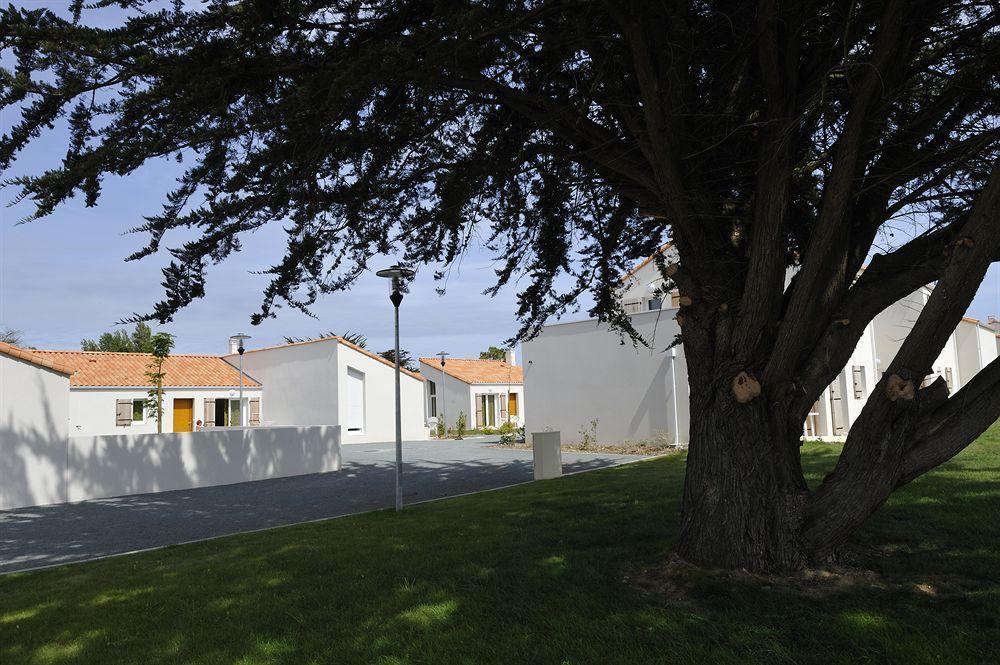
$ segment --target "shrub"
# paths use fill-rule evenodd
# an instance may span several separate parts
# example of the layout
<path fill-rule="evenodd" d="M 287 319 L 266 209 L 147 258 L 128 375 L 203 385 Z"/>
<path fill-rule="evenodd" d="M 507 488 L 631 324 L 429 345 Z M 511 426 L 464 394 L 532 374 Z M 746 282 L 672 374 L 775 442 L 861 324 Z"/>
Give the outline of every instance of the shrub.
<path fill-rule="evenodd" d="M 439 421 L 436 427 L 437 431 L 437 438 L 444 438 L 446 434 L 444 421 Z"/>
<path fill-rule="evenodd" d="M 582 450 L 597 444 L 597 429 L 599 421 L 598 419 L 593 419 L 579 431 L 580 435 L 580 441 L 579 446 Z"/>
<path fill-rule="evenodd" d="M 515 434 L 517 429 L 513 423 L 509 421 L 502 423 L 498 430 L 500 434 L 500 444 L 509 445 L 515 441 Z"/>
<path fill-rule="evenodd" d="M 460 411 L 456 423 L 456 439 L 462 439 L 465 432 L 467 423 L 466 418 L 464 411 Z"/>

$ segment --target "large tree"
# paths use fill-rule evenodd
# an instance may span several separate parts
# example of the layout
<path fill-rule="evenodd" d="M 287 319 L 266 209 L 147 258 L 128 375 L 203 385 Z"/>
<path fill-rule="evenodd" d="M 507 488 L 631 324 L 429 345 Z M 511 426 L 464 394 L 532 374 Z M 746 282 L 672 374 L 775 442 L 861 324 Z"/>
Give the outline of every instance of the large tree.
<path fill-rule="evenodd" d="M 3 104 L 22 113 L 0 145 L 0 167 L 7 173 L 19 151 L 59 120 L 69 126 L 66 156 L 45 173 L 12 174 L 17 198 L 35 204 L 29 219 L 44 217 L 76 192 L 95 206 L 107 174 L 127 175 L 152 158 L 183 160 L 186 170 L 161 210 L 139 226 L 150 242 L 131 259 L 155 254 L 178 228 L 185 239 L 164 271 L 166 296 L 151 312 L 162 323 L 204 292 L 206 268 L 239 250 L 241 236 L 271 222 L 287 228 L 287 252 L 274 266 L 256 322 L 286 305 L 307 309 L 320 294 L 349 287 L 377 253 L 402 253 L 411 265 L 453 263 L 477 236 L 498 255 L 497 290 L 517 278 L 522 339 L 589 290 L 596 299 L 593 314 L 634 335 L 615 294 L 619 277 L 631 263 L 671 241 L 680 262 L 659 267 L 682 294 L 679 319 L 688 367 L 692 421 L 679 553 L 695 563 L 767 570 L 827 560 L 892 492 L 962 450 L 1000 414 L 1000 362 L 994 362 L 952 396 L 941 381 L 921 384 L 1000 250 L 998 140 L 999 19 L 991 3 L 916 1 L 592 1 L 260 0 L 136 13 L 113 29 L 94 28 L 39 10 L 3 9 L 0 45 L 14 64 L 4 73 Z M 934 292 L 852 428 L 836 468 L 815 488 L 808 487 L 800 465 L 799 440 L 806 413 L 847 361 L 867 324 L 889 305 L 931 282 Z M 107 0 L 95 4 L 145 8 L 143 0 Z M 894 230 L 904 223 L 914 230 L 909 239 Z"/>

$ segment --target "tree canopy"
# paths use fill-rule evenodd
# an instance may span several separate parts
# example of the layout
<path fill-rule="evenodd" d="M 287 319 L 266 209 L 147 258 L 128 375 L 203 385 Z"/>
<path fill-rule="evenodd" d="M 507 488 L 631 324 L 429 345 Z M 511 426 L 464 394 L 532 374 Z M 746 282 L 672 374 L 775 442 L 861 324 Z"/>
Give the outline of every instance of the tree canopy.
<path fill-rule="evenodd" d="M 486 360 L 504 360 L 506 356 L 503 348 L 491 345 L 488 349 L 480 353 L 479 358 Z"/>
<path fill-rule="evenodd" d="M 994 6 L 957 0 L 653 2 L 535 0 L 522 2 L 289 0 L 281 2 L 220 2 L 137 13 L 114 28 L 94 28 L 38 8 L 0 11 L 0 46 L 14 61 L 3 73 L 2 105 L 21 114 L 0 145 L 0 169 L 7 174 L 20 150 L 58 121 L 70 127 L 65 156 L 47 172 L 9 176 L 16 197 L 35 206 L 27 219 L 43 218 L 76 193 L 95 206 L 107 175 L 127 175 L 151 159 L 179 159 L 186 170 L 162 208 L 133 230 L 148 234 L 148 245 L 130 258 L 150 256 L 181 236 L 164 271 L 166 295 L 150 315 L 163 322 L 204 292 L 207 267 L 239 250 L 241 237 L 273 221 L 287 229 L 286 253 L 271 267 L 257 323 L 283 305 L 306 309 L 323 293 L 350 287 L 376 254 L 398 254 L 410 265 L 448 266 L 479 238 L 497 257 L 496 283 L 489 293 L 516 282 L 522 339 L 591 291 L 594 315 L 634 335 L 618 298 L 619 278 L 631 263 L 671 241 L 680 262 L 656 261 L 663 277 L 681 291 L 680 323 L 691 396 L 692 431 L 680 552 L 693 561 L 752 567 L 797 565 L 827 555 L 899 486 L 958 452 L 1000 414 L 1000 363 L 994 362 L 954 395 L 922 380 L 972 299 L 990 263 L 1000 259 L 998 147 L 1000 32 Z M 852 429 L 837 469 L 814 490 L 804 480 L 797 453 L 804 415 L 841 370 L 875 314 L 924 285 L 935 289 Z M 147 9 L 143 0 L 95 3 Z"/>
<path fill-rule="evenodd" d="M 86 338 L 81 341 L 81 350 L 88 351 L 152 353 L 154 349 L 153 344 L 153 333 L 151 329 L 146 323 L 139 320 L 131 334 L 121 329 L 101 334 L 97 340 Z"/>

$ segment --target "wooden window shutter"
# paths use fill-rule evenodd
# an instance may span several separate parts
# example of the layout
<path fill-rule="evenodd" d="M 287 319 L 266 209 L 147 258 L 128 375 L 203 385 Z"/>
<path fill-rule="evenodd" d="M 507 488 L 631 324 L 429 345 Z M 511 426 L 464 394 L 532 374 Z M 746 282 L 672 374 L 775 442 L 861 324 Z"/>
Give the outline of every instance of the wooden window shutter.
<path fill-rule="evenodd" d="M 260 398 L 254 398 L 249 401 L 249 424 L 252 426 L 260 426 Z"/>
<path fill-rule="evenodd" d="M 863 366 L 852 366 L 852 373 L 854 397 L 858 399 L 861 399 L 865 397 L 866 388 L 865 383 L 865 371 Z"/>
<path fill-rule="evenodd" d="M 130 426 L 132 422 L 133 406 L 133 400 L 129 399 L 119 399 L 116 403 L 116 426 Z"/>
<path fill-rule="evenodd" d="M 216 425 L 215 420 L 216 411 L 214 398 L 205 398 L 204 403 L 204 427 L 213 427 Z"/>

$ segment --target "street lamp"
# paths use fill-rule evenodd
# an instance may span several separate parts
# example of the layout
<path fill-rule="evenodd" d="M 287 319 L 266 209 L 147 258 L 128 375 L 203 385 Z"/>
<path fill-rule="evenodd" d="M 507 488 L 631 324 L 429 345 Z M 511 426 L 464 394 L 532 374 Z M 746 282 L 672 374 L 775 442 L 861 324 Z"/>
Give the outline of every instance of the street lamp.
<path fill-rule="evenodd" d="M 230 338 L 231 341 L 237 341 L 238 345 L 237 351 L 239 355 L 239 371 L 240 375 L 239 394 L 239 409 L 240 427 L 244 427 L 243 389 L 244 391 L 244 376 L 242 362 L 244 351 L 244 341 L 252 337 L 243 333 L 238 333 Z"/>
<path fill-rule="evenodd" d="M 390 300 L 394 306 L 395 366 L 395 404 L 396 448 L 395 501 L 395 507 L 398 512 L 402 509 L 402 491 L 401 486 L 402 464 L 402 442 L 400 368 L 399 321 L 399 306 L 407 289 L 406 281 L 413 277 L 415 271 L 396 264 L 389 268 L 377 271 L 376 276 L 389 279 L 390 291 Z"/>
<path fill-rule="evenodd" d="M 440 404 L 441 420 L 444 424 L 444 436 L 447 436 L 447 422 L 445 416 L 445 370 L 446 359 L 450 354 L 443 351 L 436 354 L 440 358 L 441 372 L 441 383 L 439 399 Z"/>

